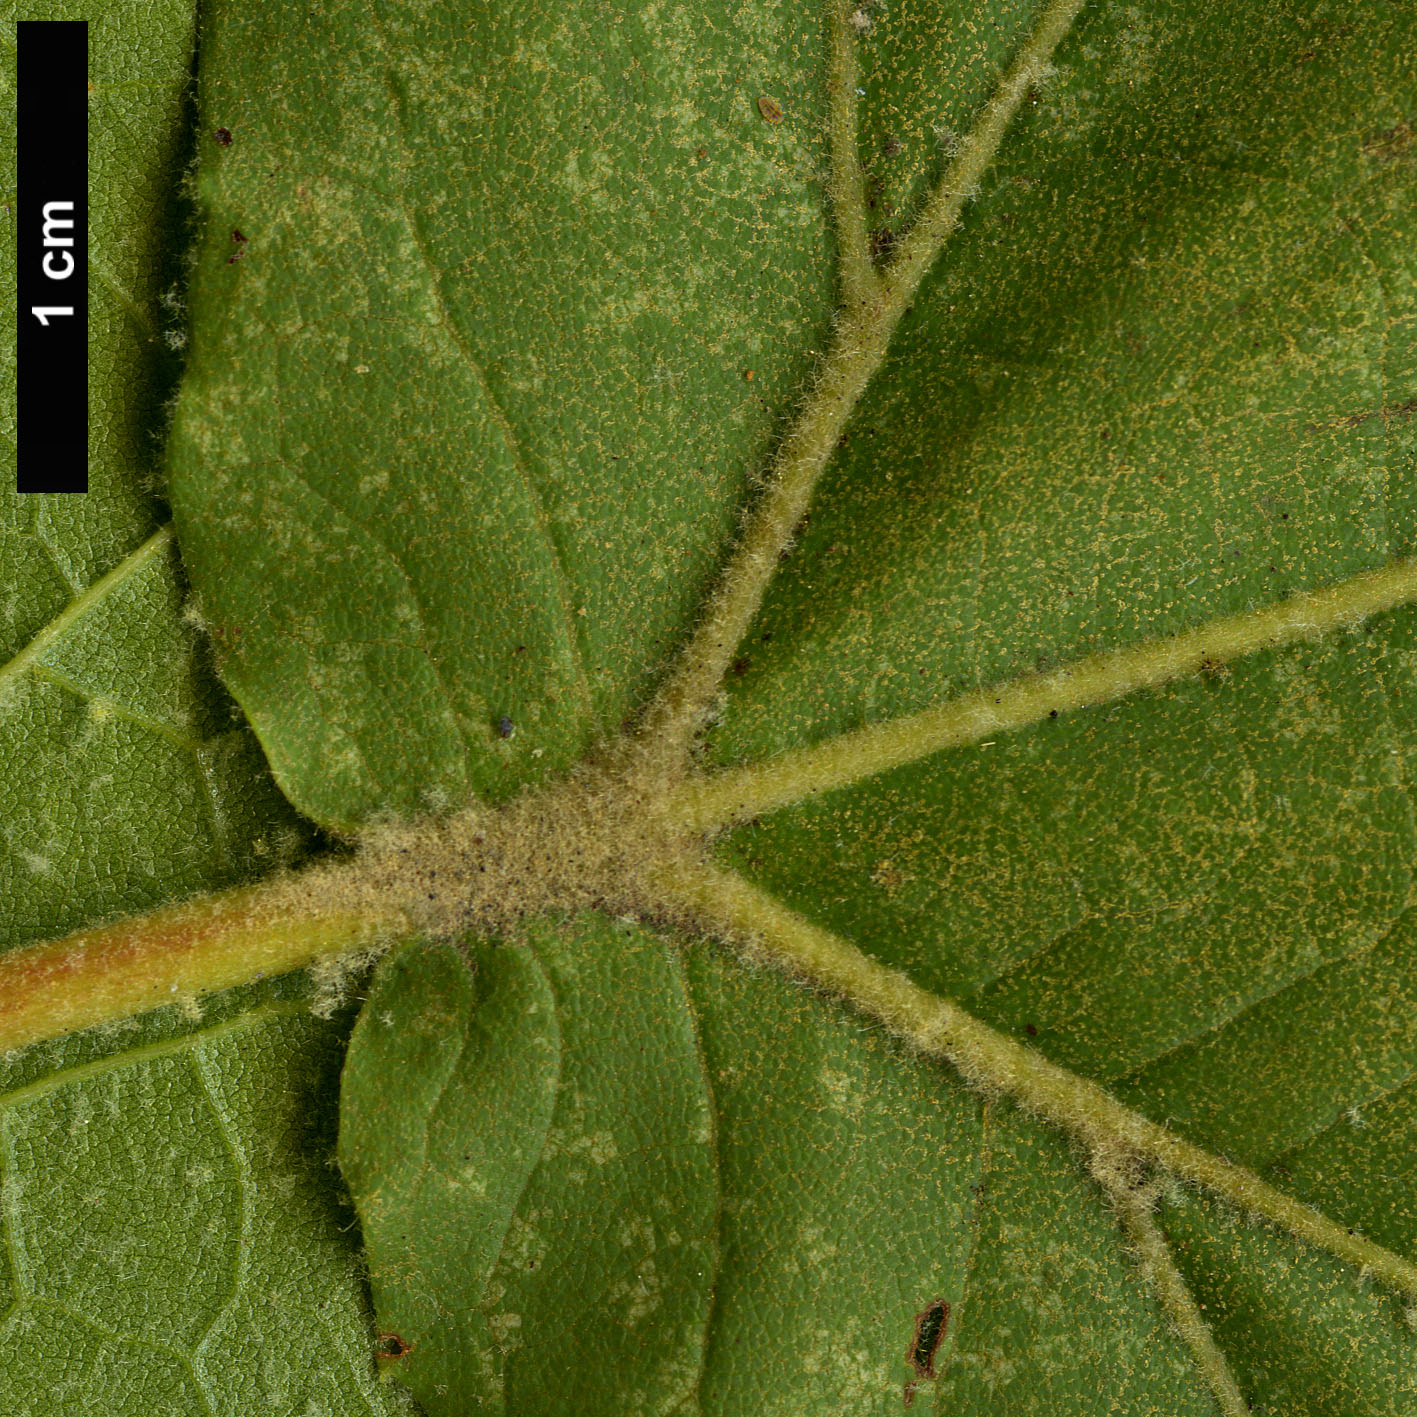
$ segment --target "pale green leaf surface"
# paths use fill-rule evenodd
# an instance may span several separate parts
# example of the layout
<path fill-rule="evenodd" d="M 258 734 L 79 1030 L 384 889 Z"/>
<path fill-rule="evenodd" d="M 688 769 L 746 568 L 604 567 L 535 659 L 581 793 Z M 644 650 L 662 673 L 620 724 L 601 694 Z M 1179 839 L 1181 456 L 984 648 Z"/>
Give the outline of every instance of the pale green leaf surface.
<path fill-rule="evenodd" d="M 746 974 L 701 947 L 682 953 L 632 927 L 590 921 L 521 946 L 477 946 L 474 973 L 455 950 L 412 946 L 381 967 L 352 1044 L 342 1103 L 341 1164 L 360 1205 L 380 1321 L 412 1349 L 391 1363 L 430 1411 L 792 1413 L 835 1409 L 887 1414 L 899 1407 L 915 1314 L 963 1285 L 980 1138 L 976 1101 L 926 1067 L 771 974 Z"/>
<path fill-rule="evenodd" d="M 718 1201 L 708 1087 L 687 1005 L 682 964 L 671 947 L 598 921 L 572 936 L 545 932 L 530 945 L 480 946 L 465 962 L 453 947 L 432 952 L 415 945 L 383 967 L 370 994 L 344 1089 L 341 1164 L 350 1188 L 360 1195 L 374 1295 L 381 1321 L 409 1350 L 388 1362 L 432 1411 L 664 1411 L 686 1397 L 695 1381 L 715 1270 Z"/>
<path fill-rule="evenodd" d="M 1356 9 L 1331 46 L 1299 59 L 1328 26 L 1298 5 L 1251 5 L 1228 10 L 1181 4 L 1091 9 L 1036 108 L 1026 108 L 965 221 L 900 330 L 888 369 L 867 391 L 839 460 L 827 472 L 806 532 L 771 590 L 714 745 L 721 758 L 751 757 L 935 703 L 942 694 L 1181 627 L 1374 566 L 1412 545 L 1417 282 L 1410 229 L 1415 167 L 1378 137 L 1408 116 L 1417 97 L 1409 19 L 1387 6 Z M 914 101 L 933 112 L 934 85 L 921 84 L 935 49 L 914 51 Z"/>
<path fill-rule="evenodd" d="M 1212 1417 L 1213 1399 L 1195 1384 L 1185 1350 L 1159 1322 L 1148 1296 L 1138 1288 L 1130 1262 L 1117 1246 L 1115 1223 L 1061 1140 L 1006 1105 L 986 1113 L 976 1208 L 971 1227 L 971 1264 L 958 1292 L 959 1310 L 948 1343 L 937 1364 L 943 1373 L 935 1394 L 935 1411 L 972 1417 L 1000 1414 L 1109 1414 L 1169 1412 L 1188 1417 Z"/>
<path fill-rule="evenodd" d="M 497 799 L 568 764 L 637 706 L 705 589 L 751 465 L 767 451 L 777 410 L 801 380 L 829 323 L 830 249 L 820 221 L 818 39 L 793 11 L 742 13 L 707 26 L 691 10 L 476 9 L 448 19 L 423 5 L 349 2 L 302 13 L 232 3 L 211 6 L 203 43 L 202 124 L 229 126 L 234 143 L 202 166 L 205 224 L 193 289 L 194 344 L 173 440 L 173 493 L 183 548 L 212 622 L 242 627 L 223 672 L 262 738 L 281 786 L 306 813 L 335 826 L 477 794 Z M 793 117 L 769 130 L 753 103 L 769 86 Z"/>
<path fill-rule="evenodd" d="M 1168 1203 L 1165 1220 L 1181 1266 L 1199 1303 L 1204 1305 L 1246 1391 L 1264 1394 L 1262 1411 L 1344 1417 L 1351 1413 L 1397 1415 L 1410 1412 L 1417 1397 L 1417 1374 L 1412 1363 L 1413 1331 L 1391 1303 L 1374 1295 L 1329 1257 L 1311 1252 L 1192 1195 Z"/>
<path fill-rule="evenodd" d="M 369 1353 L 372 1332 L 348 1215 L 335 1204 L 328 1162 L 334 1144 L 331 1102 L 345 1027 L 312 1017 L 308 987 L 286 980 L 224 995 L 202 1016 L 176 1008 L 0 1059 L 0 1411 L 7 1417 L 209 1417 L 216 1413 L 338 1417 L 405 1410 L 396 1393 L 379 1386 Z M 9 947 L 244 878 L 302 851 L 309 834 L 276 792 L 253 737 L 207 667 L 207 650 L 183 617 L 184 587 L 170 543 L 153 537 L 161 510 L 152 500 L 164 402 L 177 372 L 162 330 L 177 327 L 166 304 L 184 231 L 176 217 L 193 29 L 190 4 L 78 10 L 92 22 L 92 491 L 85 497 L 3 495 L 0 507 L 0 889 L 6 902 L 0 944 Z M 5 431 L 13 444 L 13 361 L 3 366 Z M 13 30 L 5 26 L 6 93 L 13 82 Z M 5 242 L 5 286 L 13 287 L 12 245 Z M 15 483 L 11 445 L 4 478 Z"/>

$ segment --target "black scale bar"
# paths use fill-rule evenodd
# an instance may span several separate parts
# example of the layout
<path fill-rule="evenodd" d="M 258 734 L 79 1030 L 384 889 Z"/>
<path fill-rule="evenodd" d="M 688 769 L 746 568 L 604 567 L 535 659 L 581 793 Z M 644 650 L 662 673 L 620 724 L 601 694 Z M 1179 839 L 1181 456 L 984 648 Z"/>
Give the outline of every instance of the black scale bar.
<path fill-rule="evenodd" d="M 17 111 L 17 213 L 18 279 L 17 396 L 18 491 L 22 493 L 88 492 L 88 21 L 22 21 L 17 24 L 18 86 Z"/>

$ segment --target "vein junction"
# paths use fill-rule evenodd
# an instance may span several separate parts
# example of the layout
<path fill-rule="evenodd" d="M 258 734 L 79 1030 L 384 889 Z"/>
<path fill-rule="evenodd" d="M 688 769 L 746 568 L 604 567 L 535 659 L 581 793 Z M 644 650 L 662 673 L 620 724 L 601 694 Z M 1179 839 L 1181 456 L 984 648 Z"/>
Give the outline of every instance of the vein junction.
<path fill-rule="evenodd" d="M 914 984 L 708 860 L 709 837 L 724 826 L 1039 718 L 1104 702 L 1255 651 L 1322 633 L 1417 599 L 1417 562 L 1400 563 L 1289 601 L 1231 616 L 1169 639 L 1101 655 L 1052 674 L 1032 676 L 782 757 L 709 777 L 690 771 L 689 749 L 856 402 L 881 361 L 902 312 L 946 239 L 1029 87 L 1044 75 L 1082 0 L 1053 0 L 894 258 L 878 271 L 867 249 L 855 126 L 855 68 L 847 10 L 829 0 L 831 191 L 840 250 L 842 304 L 835 345 L 773 465 L 768 483 L 698 627 L 642 721 L 595 766 L 496 811 L 472 808 L 437 821 L 387 826 L 366 834 L 353 857 L 0 957 L 0 1049 L 14 1048 L 193 994 L 334 958 L 365 959 L 407 934 L 508 933 L 529 917 L 595 908 L 713 935 L 779 966 L 863 1011 L 988 1094 L 1003 1094 L 1066 1131 L 1082 1146 L 1148 1281 L 1226 1417 L 1246 1410 L 1239 1389 L 1172 1260 L 1143 1177 L 1159 1169 L 1199 1185 L 1363 1270 L 1417 1301 L 1417 1267 L 1118 1103 L 1106 1091 Z"/>

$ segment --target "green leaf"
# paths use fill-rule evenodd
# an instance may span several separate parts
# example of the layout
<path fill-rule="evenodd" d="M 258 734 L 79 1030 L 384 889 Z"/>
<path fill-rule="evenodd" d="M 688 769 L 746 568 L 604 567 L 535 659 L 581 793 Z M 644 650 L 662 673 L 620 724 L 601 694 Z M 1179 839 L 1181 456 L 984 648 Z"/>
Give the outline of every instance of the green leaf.
<path fill-rule="evenodd" d="M 1391 5 L 1102 4 L 1007 4 L 484 7 L 337 0 L 293 13 L 216 0 L 203 15 L 191 347 L 168 453 L 177 536 L 218 666 L 294 807 L 355 843 L 344 878 L 356 905 L 377 888 L 448 927 L 380 965 L 342 1068 L 338 1158 L 362 1223 L 378 1335 L 364 1351 L 432 1417 L 466 1413 L 756 1413 L 1193 1414 L 1397 1417 L 1413 1407 L 1416 1339 L 1395 1288 L 1417 1298 L 1417 1029 L 1413 1023 L 1413 587 L 1341 612 L 1301 599 L 1282 633 L 1240 633 L 1290 593 L 1353 586 L 1412 552 L 1417 499 L 1414 20 Z M 143 1040 L 148 1083 L 83 1071 L 75 1086 L 164 1090 L 198 1171 L 224 1132 L 328 1115 L 335 1034 L 289 1012 L 300 991 L 267 984 Z M 235 1073 L 204 1113 L 196 1087 L 271 1029 L 309 1100 L 266 1119 Z M 154 1325 L 161 1351 L 203 1373 L 212 1308 L 196 1243 L 164 1263 L 183 1296 Z M 330 1258 L 299 1293 L 347 1284 L 329 1194 L 312 1187 L 268 1221 L 305 1224 Z M 73 679 L 112 638 L 75 623 L 25 662 Z M 20 1096 L 35 1159 L 80 1113 L 40 1081 Z M 11 1285 L 41 1238 L 84 1244 L 61 1185 L 51 1220 L 12 1223 Z M 99 1326 L 129 1283 L 120 1248 L 82 1273 Z M 1122 673 L 1147 643 L 1185 630 L 1202 651 L 1149 678 Z M 157 718 L 187 680 L 110 672 Z M 50 931 L 190 887 L 186 878 L 45 922 Z M 941 749 L 916 716 L 955 699 L 973 719 Z M 204 1215 L 254 1160 L 191 1183 Z M 182 1229 L 151 1206 L 133 1233 Z M 265 1374 L 255 1342 L 228 1371 Z M 319 1353 L 307 1303 L 291 1331 Z"/>
<path fill-rule="evenodd" d="M 440 12 L 340 2 L 300 16 L 260 6 L 213 6 L 203 40 L 202 125 L 229 127 L 234 142 L 203 165 L 199 180 L 206 220 L 193 287 L 193 351 L 173 439 L 173 502 L 205 615 L 243 632 L 223 659 L 223 673 L 260 734 L 280 785 L 306 814 L 335 827 L 478 795 L 497 800 L 568 765 L 637 706 L 700 600 L 753 463 L 770 444 L 777 408 L 800 382 L 830 321 L 830 254 L 820 222 L 819 96 L 800 58 L 800 15 L 762 15 L 707 29 L 686 13 L 629 12 L 609 26 L 596 11 L 486 8 L 460 14 L 453 44 Z M 794 119 L 768 130 L 750 100 L 768 76 Z M 684 219 L 697 231 L 686 266 Z"/>
<path fill-rule="evenodd" d="M 375 1382 L 368 1308 L 349 1224 L 330 1187 L 334 1089 L 345 1027 L 312 1017 L 307 986 L 287 979 L 224 995 L 203 1011 L 190 999 L 128 1024 L 59 1041 L 0 1061 L 0 1403 L 8 1417 L 76 1412 L 153 1417 L 157 1414 L 399 1412 L 406 1405 Z M 163 411 L 176 377 L 172 309 L 183 229 L 175 198 L 184 167 L 193 21 L 189 3 L 81 10 L 92 26 L 91 492 L 85 497 L 14 494 L 14 362 L 3 369 L 7 488 L 0 506 L 0 656 L 0 881 L 6 905 L 0 943 L 5 948 L 247 877 L 303 852 L 310 833 L 274 790 L 257 744 L 207 666 L 207 651 L 184 614 L 185 586 L 153 492 Z M 3 85 L 14 92 L 13 30 L 6 32 Z M 5 288 L 14 290 L 13 245 L 5 243 Z M 50 7 L 45 18 L 75 18 L 74 7 Z M 13 193 L 13 147 L 4 184 Z"/>
<path fill-rule="evenodd" d="M 719 1201 L 707 1079 L 689 1008 L 682 962 L 671 947 L 599 921 L 567 940 L 547 931 L 531 945 L 485 947 L 467 962 L 453 949 L 397 955 L 371 992 L 358 1029 L 358 1065 L 345 1084 L 343 1173 L 364 1200 L 371 1272 L 380 1320 L 397 1334 L 399 1374 L 432 1409 L 522 1411 L 548 1404 L 583 1411 L 613 1410 L 631 1387 L 649 1411 L 670 1408 L 693 1388 L 711 1301 Z M 476 1311 L 466 1312 L 470 1286 L 484 1297 Z"/>

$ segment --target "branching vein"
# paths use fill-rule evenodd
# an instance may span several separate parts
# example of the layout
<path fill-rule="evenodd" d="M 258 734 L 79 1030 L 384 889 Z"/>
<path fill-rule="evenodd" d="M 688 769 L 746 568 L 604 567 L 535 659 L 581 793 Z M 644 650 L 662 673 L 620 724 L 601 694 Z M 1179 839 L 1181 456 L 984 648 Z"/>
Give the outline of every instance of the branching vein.
<path fill-rule="evenodd" d="M 364 839 L 350 859 L 321 862 L 309 870 L 7 953 L 0 960 L 0 1049 L 17 1047 L 329 957 L 373 952 L 434 922 L 478 926 L 468 900 L 495 900 L 502 924 L 557 910 L 629 908 L 663 924 L 700 930 L 758 954 L 882 1023 L 922 1052 L 942 1059 L 987 1096 L 1006 1096 L 1071 1135 L 1089 1155 L 1151 1286 L 1227 1417 L 1248 1409 L 1152 1214 L 1153 1192 L 1134 1178 L 1154 1168 L 1200 1186 L 1417 1300 L 1417 1266 L 1122 1105 L 1113 1096 L 804 919 L 748 882 L 704 861 L 705 838 L 722 826 L 849 785 L 936 752 L 1196 673 L 1260 650 L 1331 631 L 1417 599 L 1417 560 L 1399 563 L 1290 600 L 1220 619 L 1161 641 L 1091 657 L 1061 671 L 1031 676 L 741 769 L 684 780 L 689 750 L 852 412 L 881 364 L 896 327 L 989 165 L 1027 92 L 1047 76 L 1054 51 L 1081 9 L 1082 0 L 1052 0 L 890 263 L 877 272 L 869 249 L 857 127 L 856 15 L 846 0 L 828 0 L 830 191 L 838 242 L 841 301 L 832 347 L 769 468 L 764 487 L 701 620 L 621 755 L 494 812 L 477 810 Z M 0 684 L 42 664 L 45 648 L 94 603 L 165 551 L 171 533 L 164 528 L 73 603 L 0 671 Z M 0 1147 L 6 1111 L 43 1090 L 114 1064 L 104 1060 L 0 1097 Z M 8 1158 L 0 1173 L 0 1210 L 13 1209 Z M 128 1055 L 130 1059 L 192 1046 L 190 1037 Z M 434 274 L 432 293 L 451 339 L 458 344 Z M 524 474 L 515 441 L 494 402 L 514 462 Z M 250 1015 L 208 1031 L 207 1038 L 245 1025 Z"/>
<path fill-rule="evenodd" d="M 918 222 L 881 278 L 880 292 L 858 307 L 841 310 L 832 348 L 818 372 L 816 382 L 771 464 L 763 497 L 754 510 L 697 627 L 639 728 L 640 752 L 653 778 L 673 777 L 682 771 L 691 741 L 700 730 L 729 665 L 808 506 L 814 488 L 867 384 L 878 370 L 900 318 L 938 252 L 958 224 L 959 210 L 996 154 L 1009 123 L 1030 87 L 1044 76 L 1054 50 L 1081 7 L 1081 0 L 1053 0 L 952 163 Z M 855 164 L 854 118 L 849 96 L 833 98 L 831 112 L 834 175 Z M 833 46 L 833 75 L 852 66 L 839 52 L 843 42 L 838 21 Z M 860 287 L 861 272 L 844 264 L 841 282 L 846 290 Z M 850 199 L 837 203 L 838 221 L 854 230 Z M 853 235 L 843 240 L 843 257 L 849 264 Z"/>
<path fill-rule="evenodd" d="M 1212 1393 L 1223 1417 L 1247 1417 L 1250 1409 L 1231 1370 L 1174 1259 L 1170 1246 L 1152 1210 L 1158 1199 L 1155 1183 L 1136 1184 L 1125 1163 L 1119 1167 L 1111 1157 L 1097 1156 L 1091 1169 L 1108 1195 L 1139 1266 L 1162 1309 L 1191 1354 L 1195 1366 Z"/>
<path fill-rule="evenodd" d="M 141 572 L 148 563 L 164 554 L 173 536 L 170 525 L 158 529 L 127 557 L 73 600 L 22 649 L 0 668 L 0 689 L 7 681 L 15 679 L 40 660 L 45 651 L 91 609 L 117 588 Z"/>
<path fill-rule="evenodd" d="M 843 939 L 817 927 L 739 877 L 706 864 L 671 866 L 655 881 L 663 896 L 699 927 L 764 956 L 872 1016 L 925 1053 L 945 1059 L 969 1085 L 1006 1096 L 1072 1135 L 1091 1152 L 1125 1152 L 1150 1161 L 1362 1269 L 1410 1298 L 1417 1299 L 1417 1267 L 1267 1184 L 1252 1172 L 1196 1146 L 1121 1104 L 1098 1085 L 1069 1071 L 869 957 Z"/>

